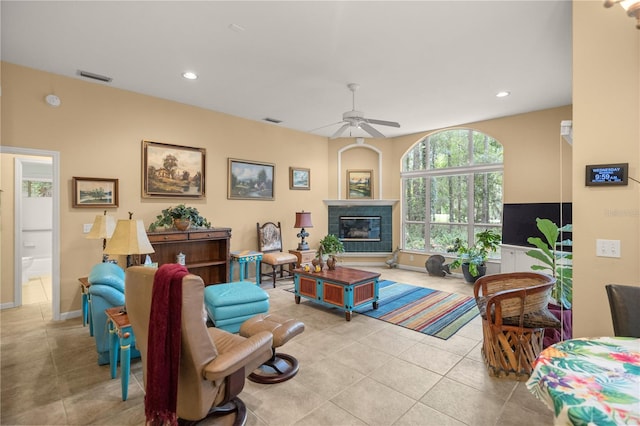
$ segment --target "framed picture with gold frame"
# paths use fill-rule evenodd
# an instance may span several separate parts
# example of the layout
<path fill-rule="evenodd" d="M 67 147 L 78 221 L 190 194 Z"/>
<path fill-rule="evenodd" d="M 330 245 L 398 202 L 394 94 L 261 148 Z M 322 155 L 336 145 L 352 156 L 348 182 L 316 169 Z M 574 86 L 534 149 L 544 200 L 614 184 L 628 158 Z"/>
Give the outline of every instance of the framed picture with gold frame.
<path fill-rule="evenodd" d="M 260 200 L 274 200 L 274 188 L 275 164 L 228 158 L 228 188 L 227 199 Z"/>
<path fill-rule="evenodd" d="M 142 198 L 205 198 L 205 162 L 206 150 L 202 148 L 197 148 L 147 141 L 142 141 Z"/>
<path fill-rule="evenodd" d="M 310 190 L 310 169 L 306 168 L 293 167 L 289 167 L 289 185 L 291 190 Z"/>
<path fill-rule="evenodd" d="M 373 199 L 373 170 L 347 170 L 347 199 Z"/>

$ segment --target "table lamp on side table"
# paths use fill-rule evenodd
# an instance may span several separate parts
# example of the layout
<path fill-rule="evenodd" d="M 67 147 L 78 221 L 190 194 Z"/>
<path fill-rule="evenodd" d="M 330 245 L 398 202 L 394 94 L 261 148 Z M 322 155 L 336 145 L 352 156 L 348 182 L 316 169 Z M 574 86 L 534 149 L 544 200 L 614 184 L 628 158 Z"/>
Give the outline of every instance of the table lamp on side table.
<path fill-rule="evenodd" d="M 89 232 L 86 237 L 88 239 L 103 239 L 103 253 L 102 262 L 107 262 L 108 256 L 104 251 L 106 247 L 107 239 L 111 238 L 113 233 L 116 226 L 115 220 L 113 216 L 107 215 L 107 211 L 105 210 L 103 215 L 97 215 L 91 228 Z"/>
<path fill-rule="evenodd" d="M 104 249 L 104 253 L 111 255 L 127 255 L 127 268 L 133 265 L 132 255 L 146 254 L 155 252 L 147 236 L 144 224 L 142 220 L 132 220 L 133 213 L 129 212 L 129 220 L 118 220 L 116 227 L 111 238 Z"/>
<path fill-rule="evenodd" d="M 310 235 L 304 228 L 312 228 L 311 213 L 302 211 L 303 212 L 296 212 L 296 219 L 295 223 L 294 228 L 301 228 L 299 233 L 297 235 L 298 238 L 301 238 L 301 241 L 298 245 L 297 250 L 301 251 L 304 250 L 309 250 L 309 245 L 304 239 Z"/>

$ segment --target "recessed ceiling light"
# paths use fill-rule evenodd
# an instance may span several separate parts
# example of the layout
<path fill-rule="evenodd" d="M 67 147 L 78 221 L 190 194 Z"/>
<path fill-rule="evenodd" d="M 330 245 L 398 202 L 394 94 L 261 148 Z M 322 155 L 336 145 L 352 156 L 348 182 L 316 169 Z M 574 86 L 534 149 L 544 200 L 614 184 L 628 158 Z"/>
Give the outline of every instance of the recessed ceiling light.
<path fill-rule="evenodd" d="M 198 75 L 193 72 L 185 72 L 181 75 L 185 78 L 190 80 L 194 80 L 198 78 Z"/>
<path fill-rule="evenodd" d="M 237 24 L 233 23 L 228 26 L 228 28 L 233 31 L 240 33 L 245 31 L 245 28 Z"/>
<path fill-rule="evenodd" d="M 500 98 L 509 96 L 510 94 L 510 92 L 508 91 L 501 91 L 496 94 L 496 97 Z"/>

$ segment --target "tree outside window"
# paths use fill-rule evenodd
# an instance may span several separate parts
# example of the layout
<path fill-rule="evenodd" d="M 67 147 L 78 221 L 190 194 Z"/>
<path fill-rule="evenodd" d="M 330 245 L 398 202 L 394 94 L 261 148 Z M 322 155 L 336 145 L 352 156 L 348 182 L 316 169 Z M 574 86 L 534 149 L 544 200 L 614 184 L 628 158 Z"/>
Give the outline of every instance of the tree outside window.
<path fill-rule="evenodd" d="M 466 242 L 472 242 L 475 234 L 486 229 L 501 231 L 503 183 L 503 149 L 500 143 L 486 134 L 469 129 L 456 129 L 439 132 L 422 139 L 403 156 L 402 186 L 403 220 L 402 242 L 404 249 L 429 253 L 445 253 L 456 239 Z"/>

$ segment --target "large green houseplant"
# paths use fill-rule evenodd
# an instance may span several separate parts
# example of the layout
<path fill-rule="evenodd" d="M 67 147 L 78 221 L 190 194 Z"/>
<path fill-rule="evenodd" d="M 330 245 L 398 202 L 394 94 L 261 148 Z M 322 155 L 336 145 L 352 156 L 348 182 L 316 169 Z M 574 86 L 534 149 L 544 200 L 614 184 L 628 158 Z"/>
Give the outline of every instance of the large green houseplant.
<path fill-rule="evenodd" d="M 474 244 L 464 244 L 460 239 L 456 239 L 452 251 L 456 253 L 456 258 L 450 265 L 450 269 L 461 268 L 467 282 L 475 282 L 476 279 L 482 276 L 486 273 L 486 262 L 490 253 L 496 252 L 501 240 L 501 235 L 492 229 L 487 229 L 476 234 Z"/>
<path fill-rule="evenodd" d="M 161 214 L 156 216 L 156 221 L 149 225 L 149 231 L 153 232 L 159 227 L 170 228 L 177 227 L 176 224 L 181 221 L 188 222 L 185 229 L 189 229 L 189 226 L 211 228 L 211 224 L 207 219 L 200 215 L 199 211 L 195 207 L 191 207 L 181 204 L 174 207 L 170 207 L 162 210 Z"/>
<path fill-rule="evenodd" d="M 570 309 L 572 305 L 572 253 L 561 249 L 572 245 L 572 240 L 568 239 L 559 241 L 562 232 L 572 232 L 572 224 L 568 224 L 562 227 L 560 227 L 552 221 L 547 219 L 536 218 L 536 224 L 538 229 L 545 238 L 535 237 L 528 237 L 527 242 L 535 246 L 539 250 L 531 250 L 527 251 L 527 255 L 540 261 L 543 265 L 532 265 L 531 268 L 537 271 L 545 271 L 557 279 L 556 283 L 552 291 L 551 297 L 560 305 L 566 309 Z"/>

